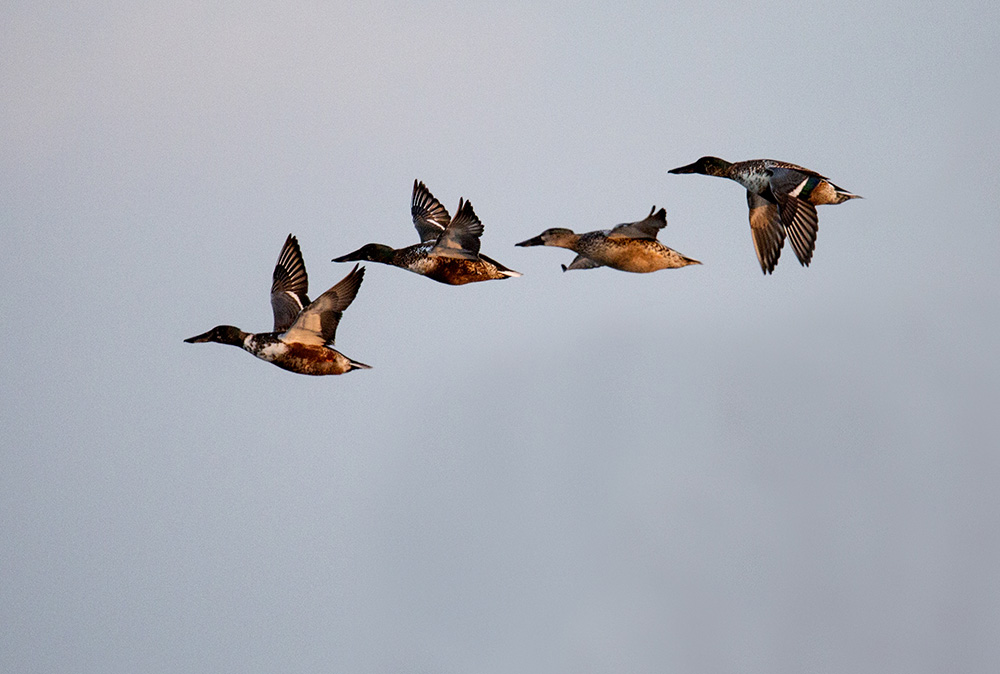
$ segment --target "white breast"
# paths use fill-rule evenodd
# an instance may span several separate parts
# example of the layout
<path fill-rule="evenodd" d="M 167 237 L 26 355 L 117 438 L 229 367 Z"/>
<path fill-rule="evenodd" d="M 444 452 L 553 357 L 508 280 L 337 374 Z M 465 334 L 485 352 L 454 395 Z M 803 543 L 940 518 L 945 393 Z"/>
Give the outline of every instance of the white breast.
<path fill-rule="evenodd" d="M 273 362 L 286 354 L 288 349 L 287 345 L 280 341 L 269 339 L 261 340 L 257 340 L 256 335 L 250 334 L 244 340 L 243 348 L 250 353 L 259 358 L 269 362 Z"/>

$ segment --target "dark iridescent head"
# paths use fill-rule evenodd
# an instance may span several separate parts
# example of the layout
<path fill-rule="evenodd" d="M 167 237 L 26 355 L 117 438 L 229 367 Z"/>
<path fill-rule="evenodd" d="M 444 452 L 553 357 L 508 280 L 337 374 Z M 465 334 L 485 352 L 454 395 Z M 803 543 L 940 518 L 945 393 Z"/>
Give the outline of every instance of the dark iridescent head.
<path fill-rule="evenodd" d="M 214 342 L 218 343 L 238 346 L 242 346 L 245 338 L 248 335 L 234 326 L 225 325 L 221 325 L 213 328 L 207 332 L 184 340 L 187 343 L 193 343 Z"/>
<path fill-rule="evenodd" d="M 672 174 L 684 174 L 695 173 L 713 176 L 720 176 L 725 177 L 732 164 L 720 158 L 712 156 L 705 156 L 691 164 L 669 170 L 668 172 Z"/>
<path fill-rule="evenodd" d="M 369 243 L 357 250 L 332 260 L 334 262 L 365 261 L 384 262 L 392 258 L 395 251 L 391 247 L 381 244 L 373 243 Z"/>

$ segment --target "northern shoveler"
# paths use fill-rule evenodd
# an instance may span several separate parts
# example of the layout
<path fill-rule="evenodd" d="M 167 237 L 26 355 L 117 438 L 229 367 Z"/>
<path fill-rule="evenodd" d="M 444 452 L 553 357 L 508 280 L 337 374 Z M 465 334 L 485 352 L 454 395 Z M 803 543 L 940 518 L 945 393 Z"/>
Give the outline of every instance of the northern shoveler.
<path fill-rule="evenodd" d="M 818 228 L 816 205 L 835 204 L 860 197 L 841 188 L 816 172 L 791 163 L 766 159 L 751 160 L 731 163 L 716 157 L 706 156 L 689 165 L 669 170 L 671 174 L 697 173 L 735 180 L 746 188 L 751 230 L 758 259 L 764 274 L 772 273 L 778 261 L 786 234 L 791 241 L 796 256 L 803 266 L 808 266 L 813 254 Z"/>
<path fill-rule="evenodd" d="M 312 302 L 307 298 L 308 280 L 304 263 L 297 239 L 290 234 L 286 240 L 274 270 L 271 291 L 271 302 L 274 318 L 274 331 L 267 333 L 247 333 L 233 326 L 220 325 L 205 333 L 183 340 L 188 343 L 214 342 L 238 346 L 255 356 L 292 372 L 309 375 L 336 375 L 371 366 L 350 359 L 331 347 L 334 343 L 335 333 L 343 312 L 353 301 L 363 280 L 364 268 L 357 265 L 347 276 Z"/>
<path fill-rule="evenodd" d="M 654 205 L 648 217 L 638 222 L 620 224 L 609 230 L 601 230 L 578 234 L 567 228 L 552 228 L 531 239 L 515 244 L 522 247 L 545 245 L 566 248 L 579 253 L 569 266 L 562 265 L 563 271 L 592 268 L 606 266 L 626 272 L 644 273 L 702 263 L 665 246 L 657 240 L 658 231 L 666 226 L 666 211 L 662 208 L 657 211 Z"/>
<path fill-rule="evenodd" d="M 484 227 L 474 212 L 471 202 L 461 199 L 454 218 L 450 217 L 448 211 L 429 191 L 423 183 L 415 180 L 411 202 L 412 219 L 422 242 L 399 250 L 380 244 L 370 243 L 355 251 L 332 260 L 334 263 L 363 260 L 393 265 L 446 284 L 460 285 L 474 282 L 522 276 L 519 272 L 507 268 L 489 257 L 480 254 L 480 240 Z"/>

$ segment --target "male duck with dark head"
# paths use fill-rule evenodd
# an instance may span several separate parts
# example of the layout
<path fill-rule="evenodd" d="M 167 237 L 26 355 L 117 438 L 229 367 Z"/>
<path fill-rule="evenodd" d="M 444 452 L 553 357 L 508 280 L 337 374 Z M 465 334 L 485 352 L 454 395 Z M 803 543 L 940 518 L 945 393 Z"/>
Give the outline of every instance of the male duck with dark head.
<path fill-rule="evenodd" d="M 666 226 L 666 211 L 653 207 L 648 217 L 640 221 L 620 224 L 609 230 L 601 230 L 578 234 L 567 228 L 552 228 L 533 238 L 516 244 L 521 247 L 538 246 L 552 246 L 566 248 L 579 254 L 568 266 L 562 265 L 563 271 L 594 268 L 604 266 L 627 272 L 644 273 L 702 263 L 665 246 L 657 240 L 658 231 Z"/>
<path fill-rule="evenodd" d="M 471 202 L 461 199 L 453 219 L 447 210 L 429 191 L 423 183 L 415 180 L 411 202 L 412 219 L 420 237 L 421 243 L 398 249 L 372 242 L 353 252 L 334 259 L 334 263 L 364 260 L 397 266 L 445 284 L 456 285 L 521 276 L 519 272 L 507 268 L 489 257 L 480 254 L 480 240 L 484 227 L 474 212 Z"/>
<path fill-rule="evenodd" d="M 795 255 L 803 266 L 808 266 L 813 254 L 818 228 L 816 205 L 837 204 L 859 197 L 830 182 L 828 178 L 798 165 L 769 159 L 759 159 L 731 163 L 716 157 L 706 156 L 689 165 L 671 169 L 669 173 L 676 174 L 695 173 L 731 179 L 747 188 L 750 226 L 759 263 L 765 275 L 772 273 L 778 261 L 786 234 L 791 241 Z"/>
<path fill-rule="evenodd" d="M 308 278 L 298 242 L 294 236 L 289 235 L 282 249 L 273 274 L 271 301 L 274 319 L 274 331 L 266 333 L 247 333 L 233 326 L 220 325 L 205 333 L 183 340 L 189 343 L 212 342 L 238 346 L 260 359 L 270 362 L 285 370 L 308 375 L 336 375 L 371 366 L 350 359 L 332 348 L 337 327 L 344 311 L 354 299 L 363 280 L 364 270 L 357 265 L 345 278 L 310 303 L 308 296 Z"/>

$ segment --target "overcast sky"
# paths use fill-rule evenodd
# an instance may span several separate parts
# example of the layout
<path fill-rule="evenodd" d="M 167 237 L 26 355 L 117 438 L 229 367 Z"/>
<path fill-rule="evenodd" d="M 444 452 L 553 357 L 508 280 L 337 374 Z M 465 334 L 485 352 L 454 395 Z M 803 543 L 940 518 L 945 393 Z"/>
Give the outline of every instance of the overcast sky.
<path fill-rule="evenodd" d="M 0 275 L 6 344 L 0 363 L 0 670 L 12 672 L 768 672 L 991 672 L 1000 660 L 1000 271 L 1000 81 L 1000 6 L 995 3 L 795 3 L 357 3 L 31 2 L 0 9 Z M 418 178 L 452 211 L 466 197 L 486 225 L 481 251 L 525 276 L 454 288 L 375 263 L 338 329 L 337 349 L 374 368 L 321 379 L 290 374 L 227 346 L 181 342 L 220 323 L 268 331 L 271 270 L 287 233 L 298 235 L 315 297 L 352 268 L 329 261 L 366 243 L 415 244 L 408 199 Z M 812 266 L 800 268 L 788 245 L 773 276 L 761 275 L 750 238 L 744 189 L 729 180 L 665 172 L 708 154 L 734 160 L 768 157 L 803 164 L 866 198 L 819 209 L 820 230 Z M 640 276 L 604 269 L 561 273 L 573 252 L 512 245 L 557 225 L 585 232 L 643 218 L 654 204 L 669 213 L 663 243 L 705 264 Z"/>

